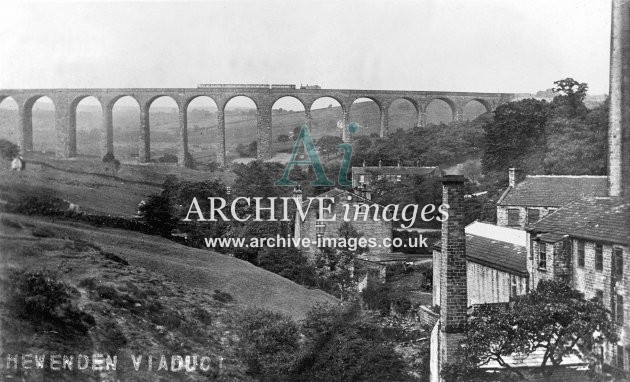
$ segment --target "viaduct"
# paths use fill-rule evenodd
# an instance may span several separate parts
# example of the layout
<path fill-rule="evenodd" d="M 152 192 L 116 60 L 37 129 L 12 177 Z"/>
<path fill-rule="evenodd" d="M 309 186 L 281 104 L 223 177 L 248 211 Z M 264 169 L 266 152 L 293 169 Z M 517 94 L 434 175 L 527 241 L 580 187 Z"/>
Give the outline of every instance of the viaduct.
<path fill-rule="evenodd" d="M 503 93 L 367 90 L 321 89 L 297 89 L 293 86 L 281 86 L 253 87 L 246 85 L 232 85 L 228 87 L 170 88 L 102 88 L 78 89 L 0 89 L 0 102 L 10 96 L 18 105 L 18 128 L 19 144 L 22 150 L 33 150 L 32 109 L 34 104 L 40 97 L 49 97 L 55 105 L 55 117 L 56 155 L 62 158 L 76 157 L 76 109 L 82 99 L 93 96 L 100 102 L 103 112 L 101 154 L 113 153 L 113 106 L 121 98 L 127 96 L 134 98 L 140 107 L 139 163 L 150 162 L 150 135 L 149 110 L 153 101 L 164 96 L 172 98 L 177 103 L 179 114 L 178 164 L 183 166 L 188 152 L 187 107 L 193 99 L 204 96 L 211 98 L 217 104 L 218 148 L 217 162 L 225 166 L 225 107 L 229 100 L 238 96 L 248 97 L 255 103 L 257 110 L 257 125 L 258 159 L 270 159 L 273 155 L 271 122 L 273 105 L 280 98 L 290 96 L 300 101 L 304 107 L 306 124 L 310 124 L 312 103 L 321 97 L 334 98 L 342 107 L 344 125 L 350 122 L 350 107 L 356 99 L 365 98 L 373 100 L 380 109 L 380 136 L 388 135 L 388 109 L 392 102 L 398 99 L 406 99 L 412 103 L 417 113 L 417 126 L 425 126 L 427 118 L 426 110 L 430 102 L 436 99 L 445 101 L 451 107 L 453 120 L 462 120 L 465 105 L 473 100 L 483 104 L 489 113 L 500 104 L 509 102 L 520 94 Z"/>

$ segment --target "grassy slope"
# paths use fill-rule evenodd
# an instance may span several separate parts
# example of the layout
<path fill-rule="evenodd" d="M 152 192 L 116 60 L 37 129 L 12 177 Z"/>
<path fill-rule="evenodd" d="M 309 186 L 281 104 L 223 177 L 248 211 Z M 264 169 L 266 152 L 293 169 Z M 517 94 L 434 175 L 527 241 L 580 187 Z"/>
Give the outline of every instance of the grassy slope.
<path fill-rule="evenodd" d="M 249 379 L 244 374 L 245 367 L 240 360 L 237 347 L 238 317 L 239 305 L 215 301 L 212 289 L 206 290 L 203 283 L 190 287 L 172 281 L 168 277 L 141 267 L 124 264 L 108 255 L 96 244 L 81 241 L 88 229 L 77 235 L 76 230 L 59 224 L 42 222 L 35 218 L 2 214 L 0 218 L 0 280 L 4 280 L 10 268 L 54 271 L 58 279 L 77 291 L 71 297 L 79 309 L 95 318 L 87 333 L 74 331 L 76 320 L 63 324 L 48 320 L 41 321 L 35 316 L 18 316 L 14 309 L 0 309 L 0 354 L 85 354 L 89 356 L 94 353 L 117 355 L 118 363 L 116 372 L 71 371 L 53 372 L 48 368 L 21 373 L 0 368 L 0 380 L 44 380 L 69 381 L 132 380 L 136 381 L 179 380 L 196 381 L 209 380 L 228 381 Z M 211 358 L 211 370 L 207 372 L 184 373 L 156 372 L 159 355 L 174 355 L 197 354 Z M 143 354 L 144 360 L 140 372 L 134 372 L 131 360 L 132 355 Z M 9 301 L 6 290 L 0 290 L 0 306 Z M 147 371 L 147 359 L 149 355 L 154 357 L 154 371 Z M 178 255 L 169 249 L 163 254 Z M 224 360 L 219 368 L 220 357 Z"/>
<path fill-rule="evenodd" d="M 296 318 L 302 318 L 313 305 L 319 302 L 336 302 L 334 298 L 318 290 L 310 290 L 272 273 L 241 260 L 209 251 L 187 247 L 159 237 L 122 230 L 98 228 L 83 224 L 70 222 L 54 221 L 37 217 L 10 215 L 12 220 L 33 225 L 54 232 L 55 236 L 88 242 L 125 259 L 131 264 L 163 275 L 180 285 L 191 288 L 201 288 L 205 290 L 218 289 L 232 294 L 238 303 L 246 306 L 259 307 L 288 314 Z M 3 266 L 7 266 L 3 258 Z"/>

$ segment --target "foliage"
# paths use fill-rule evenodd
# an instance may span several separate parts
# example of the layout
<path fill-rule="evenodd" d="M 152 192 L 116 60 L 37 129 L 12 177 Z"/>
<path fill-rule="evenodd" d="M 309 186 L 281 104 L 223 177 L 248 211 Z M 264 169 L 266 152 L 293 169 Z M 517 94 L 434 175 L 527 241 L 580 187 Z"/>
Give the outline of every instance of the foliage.
<path fill-rule="evenodd" d="M 318 149 L 319 154 L 325 155 L 327 160 L 330 159 L 331 155 L 339 154 L 340 152 L 338 145 L 344 143 L 340 136 L 325 135 L 316 141 L 316 145 Z"/>
<path fill-rule="evenodd" d="M 171 232 L 175 226 L 177 221 L 173 214 L 173 210 L 169 198 L 163 195 L 157 194 L 153 194 L 148 199 L 146 203 L 140 206 L 139 211 L 143 220 L 150 228 L 153 232 L 167 238 L 171 236 Z"/>
<path fill-rule="evenodd" d="M 585 300 L 582 294 L 561 281 L 548 281 L 542 280 L 534 291 L 526 295 L 517 297 L 512 307 L 506 306 L 499 308 L 490 306 L 482 307 L 474 312 L 467 325 L 467 336 L 464 341 L 465 361 L 461 367 L 449 369 L 450 379 L 454 380 L 478 371 L 478 366 L 494 360 L 518 376 L 523 377 L 519 371 L 510 367 L 505 361 L 506 356 L 515 353 L 529 354 L 539 349 L 545 352 L 540 366 L 545 374 L 550 375 L 554 370 L 545 366 L 559 366 L 567 355 L 575 353 L 579 347 L 581 351 L 588 352 L 594 345 L 608 342 L 613 343 L 617 341 L 616 325 L 612 322 L 609 311 L 597 302 Z"/>
<path fill-rule="evenodd" d="M 290 139 L 289 135 L 285 134 L 281 134 L 277 136 L 277 141 L 281 143 L 288 142 L 290 141 Z"/>
<path fill-rule="evenodd" d="M 29 195 L 21 197 L 15 205 L 11 207 L 11 211 L 16 213 L 28 215 L 37 215 L 50 216 L 61 215 L 67 208 L 68 204 L 61 199 L 51 195 L 45 194 L 43 195 Z"/>
<path fill-rule="evenodd" d="M 0 139 L 0 155 L 3 159 L 7 160 L 11 160 L 18 156 L 19 154 L 19 147 L 15 144 L 5 139 Z"/>
<path fill-rule="evenodd" d="M 58 280 L 55 274 L 49 271 L 36 271 L 14 270 L 9 272 L 8 277 L 2 280 L 2 288 L 6 295 L 6 310 L 19 317 L 33 322 L 44 327 L 54 327 L 65 335 L 86 334 L 95 323 L 94 317 L 80 310 L 76 305 L 73 300 L 78 294 L 77 290 Z"/>
<path fill-rule="evenodd" d="M 555 115 L 570 117 L 579 117 L 583 116 L 588 112 L 584 102 L 588 89 L 588 85 L 585 83 L 581 83 L 571 78 L 566 78 L 554 82 L 555 87 L 551 89 L 553 92 L 558 94 L 553 100 L 552 104 L 556 107 Z"/>
<path fill-rule="evenodd" d="M 257 265 L 262 268 L 286 278 L 302 285 L 313 286 L 317 286 L 317 277 L 314 266 L 308 260 L 297 248 L 264 248 L 258 254 Z"/>
<path fill-rule="evenodd" d="M 504 104 L 497 107 L 494 113 L 494 120 L 484 125 L 486 148 L 482 160 L 483 169 L 486 174 L 495 172 L 502 173 L 511 167 L 517 167 L 527 170 L 526 161 L 536 154 L 544 153 L 545 127 L 551 112 L 551 108 L 547 102 L 533 99 L 526 99 Z M 535 163 L 528 167 L 536 167 Z"/>
<path fill-rule="evenodd" d="M 241 318 L 241 339 L 240 346 L 242 356 L 248 368 L 248 373 L 258 379 L 265 381 L 285 380 L 299 350 L 299 326 L 287 316 L 261 309 L 252 309 L 244 312 Z"/>
<path fill-rule="evenodd" d="M 226 292 L 220 291 L 222 290 L 214 289 L 213 299 L 220 302 L 226 303 L 234 301 L 234 300 L 233 296 Z"/>
<path fill-rule="evenodd" d="M 302 328 L 306 339 L 306 344 L 290 374 L 291 380 L 308 381 L 385 381 L 389 380 L 402 381 L 411 380 L 403 371 L 405 365 L 400 356 L 395 353 L 391 345 L 386 342 L 379 329 L 369 322 L 363 317 L 356 302 L 346 307 L 318 306 L 309 312 Z"/>

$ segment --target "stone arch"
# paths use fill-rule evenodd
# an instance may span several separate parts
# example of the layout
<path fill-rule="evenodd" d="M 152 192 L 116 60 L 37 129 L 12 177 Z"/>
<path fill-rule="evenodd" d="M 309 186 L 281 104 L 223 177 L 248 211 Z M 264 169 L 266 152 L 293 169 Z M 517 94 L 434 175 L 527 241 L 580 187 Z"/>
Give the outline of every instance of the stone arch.
<path fill-rule="evenodd" d="M 455 102 L 451 99 L 446 97 L 433 97 L 426 103 L 425 110 L 427 114 L 427 124 L 433 123 L 437 120 L 440 120 L 440 122 L 445 122 L 450 123 L 456 119 L 457 111 L 457 106 Z M 431 115 L 429 111 L 433 111 L 431 106 L 433 105 L 440 104 L 439 101 L 446 103 L 450 110 L 450 120 L 447 121 L 440 117 L 435 115 Z M 439 111 L 434 111 L 439 113 L 441 111 L 437 110 Z"/>
<path fill-rule="evenodd" d="M 319 96 L 313 100 L 310 105 L 309 109 L 312 109 L 313 104 L 319 100 L 323 98 L 329 98 L 335 100 L 339 105 L 340 106 L 343 113 L 349 113 L 351 102 L 349 103 L 341 98 L 334 95 L 331 95 L 326 94 Z"/>
<path fill-rule="evenodd" d="M 45 94 L 35 94 L 26 99 L 24 104 L 22 133 L 24 137 L 24 149 L 28 150 L 43 149 L 39 151 L 53 151 L 56 153 L 59 149 L 60 142 L 58 142 L 58 138 L 56 132 L 56 116 L 55 114 L 58 106 L 53 98 Z M 39 144 L 35 145 L 33 130 L 42 122 L 39 118 L 35 119 L 33 114 L 35 105 L 42 99 L 48 99 L 52 105 L 52 111 L 42 111 L 48 116 L 44 117 L 50 122 L 50 126 L 46 128 L 47 132 L 47 139 L 42 140 L 49 143 L 43 145 Z"/>
<path fill-rule="evenodd" d="M 22 145 L 23 145 L 20 128 L 18 128 L 19 120 L 20 106 L 16 99 L 8 95 L 0 95 L 0 120 L 7 123 L 1 131 L 1 136 L 6 139 L 20 146 L 20 149 L 23 149 Z"/>
<path fill-rule="evenodd" d="M 186 114 L 186 123 L 191 125 L 190 129 L 187 128 L 187 141 L 193 144 L 188 146 L 189 152 L 194 161 L 197 165 L 215 161 L 222 164 L 222 158 L 219 158 L 222 143 L 220 142 L 225 132 L 221 130 L 225 127 L 218 122 L 218 112 L 219 106 L 213 97 L 203 94 L 199 94 L 184 100 L 184 111 Z"/>
<path fill-rule="evenodd" d="M 385 106 L 385 102 L 377 98 L 366 96 L 361 96 L 353 99 L 349 106 L 348 110 L 349 118 L 348 123 L 353 122 L 358 123 L 361 127 L 357 133 L 361 135 L 370 135 L 377 134 L 382 137 L 387 134 L 386 121 L 386 116 L 384 121 L 383 118 L 387 112 L 387 108 L 383 109 Z M 367 103 L 366 101 L 358 102 L 357 101 L 365 99 L 370 101 L 376 106 L 368 105 L 363 108 L 373 109 L 371 110 L 363 110 L 360 118 L 356 115 L 356 108 L 354 116 L 352 109 L 356 104 Z M 383 122 L 385 122 L 385 126 L 383 126 Z"/>
<path fill-rule="evenodd" d="M 111 140 L 112 152 L 125 158 L 139 158 L 138 138 L 141 130 L 141 124 L 142 104 L 137 98 L 130 94 L 119 94 L 107 102 L 104 112 L 111 113 L 112 135 Z M 137 110 L 133 113 L 129 108 L 133 108 Z M 122 138 L 117 141 L 116 137 Z"/>
<path fill-rule="evenodd" d="M 78 147 L 84 147 L 89 144 L 101 141 L 102 137 L 101 132 L 103 128 L 102 123 L 103 104 L 97 97 L 88 94 L 84 94 L 76 97 L 70 102 L 69 129 L 70 151 L 72 157 L 78 153 Z M 84 126 L 84 122 L 82 119 L 79 124 L 78 109 L 79 106 L 84 100 L 91 99 L 95 100 L 98 104 L 99 115 L 95 122 L 96 129 L 94 129 L 84 134 L 77 134 L 78 126 Z M 88 151 L 82 154 L 90 154 L 98 151 L 99 147 L 90 147 Z"/>
<path fill-rule="evenodd" d="M 254 98 L 246 94 L 237 93 L 231 95 L 222 102 L 219 106 L 219 114 L 222 114 L 224 119 L 225 149 L 226 163 L 239 158 L 247 158 L 258 157 L 262 114 L 266 111 L 261 109 L 261 101 Z M 230 109 L 232 105 L 238 108 L 239 102 L 241 104 L 240 108 L 245 109 L 238 112 Z M 246 110 L 250 107 L 245 104 L 253 105 L 255 110 Z M 269 115 L 272 111 L 266 110 Z M 255 131 L 255 135 L 252 135 L 252 131 Z M 235 99 L 242 98 L 238 101 Z"/>
<path fill-rule="evenodd" d="M 398 97 L 391 101 L 388 106 L 388 124 L 389 128 L 395 130 L 399 128 L 403 129 L 416 127 L 421 112 L 418 103 L 414 99 L 406 97 Z M 404 108 L 398 105 L 399 113 L 396 112 L 396 108 L 391 108 L 395 104 L 411 105 L 414 112 L 411 116 Z"/>
<path fill-rule="evenodd" d="M 147 122 L 144 129 L 146 160 L 148 163 L 153 158 L 164 163 L 177 163 L 184 160 L 178 156 L 186 153 L 180 153 L 179 146 L 172 143 L 179 142 L 183 132 L 177 128 L 180 108 L 180 104 L 176 98 L 169 94 L 156 94 L 147 99 L 146 104 Z M 169 108 L 173 110 L 161 111 L 155 111 L 157 107 Z M 165 125 L 167 126 L 174 125 L 174 128 L 160 129 L 158 128 Z M 156 120 L 158 112 L 160 115 L 160 119 Z M 157 103 L 164 105 L 155 105 Z"/>
<path fill-rule="evenodd" d="M 272 142 L 272 153 L 281 152 L 290 152 L 293 148 L 293 142 L 290 138 L 295 131 L 305 125 L 310 126 L 310 113 L 306 108 L 304 101 L 297 97 L 292 95 L 287 95 L 276 98 L 271 104 L 271 111 L 269 123 L 271 123 L 272 137 L 277 137 Z M 274 119 L 276 123 L 274 126 Z M 284 123 L 277 123 L 281 121 Z"/>
<path fill-rule="evenodd" d="M 492 107 L 490 103 L 486 100 L 482 98 L 474 98 L 466 101 L 462 108 L 462 120 L 472 120 L 485 113 L 492 112 Z M 482 107 L 475 107 L 479 105 Z"/>

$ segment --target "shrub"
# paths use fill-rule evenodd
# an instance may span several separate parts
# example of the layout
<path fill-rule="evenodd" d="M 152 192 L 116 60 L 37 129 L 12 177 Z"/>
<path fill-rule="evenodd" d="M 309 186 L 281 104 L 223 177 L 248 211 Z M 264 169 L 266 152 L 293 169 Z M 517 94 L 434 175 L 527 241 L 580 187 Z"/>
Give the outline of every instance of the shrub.
<path fill-rule="evenodd" d="M 176 163 L 178 162 L 178 158 L 177 155 L 168 153 L 166 155 L 165 153 L 162 157 L 158 158 L 158 162 L 161 163 Z"/>
<path fill-rule="evenodd" d="M 172 231 L 176 224 L 176 220 L 173 214 L 169 198 L 158 194 L 154 194 L 149 197 L 148 201 L 139 208 L 140 214 L 145 222 L 150 228 L 153 233 L 166 237 L 170 237 Z"/>
<path fill-rule="evenodd" d="M 108 152 L 103 156 L 102 161 L 104 163 L 112 163 L 115 159 L 114 154 L 110 152 Z"/>
<path fill-rule="evenodd" d="M 3 159 L 7 160 L 11 160 L 19 155 L 19 147 L 15 144 L 5 139 L 0 139 L 0 155 Z"/>
<path fill-rule="evenodd" d="M 95 324 L 94 317 L 80 310 L 74 303 L 72 297 L 78 293 L 75 289 L 58 280 L 55 274 L 49 271 L 31 271 L 18 270 L 9 272 L 8 278 L 3 281 L 3 288 L 7 293 L 7 299 L 8 311 L 22 318 L 40 325 L 52 325 L 65 334 L 79 333 L 84 334 L 88 332 L 89 328 Z"/>
<path fill-rule="evenodd" d="M 232 302 L 234 299 L 229 293 L 220 291 L 221 290 L 216 289 L 214 290 L 213 299 L 215 300 L 224 303 Z"/>
<path fill-rule="evenodd" d="M 29 215 L 61 215 L 66 208 L 67 210 L 67 203 L 61 199 L 50 195 L 40 195 L 38 196 L 23 196 L 11 209 L 12 212 Z"/>
<path fill-rule="evenodd" d="M 249 374 L 261 380 L 281 380 L 286 377 L 299 349 L 299 329 L 297 324 L 289 317 L 262 309 L 254 309 L 244 312 L 241 318 L 241 335 L 240 350 L 248 369 Z"/>

